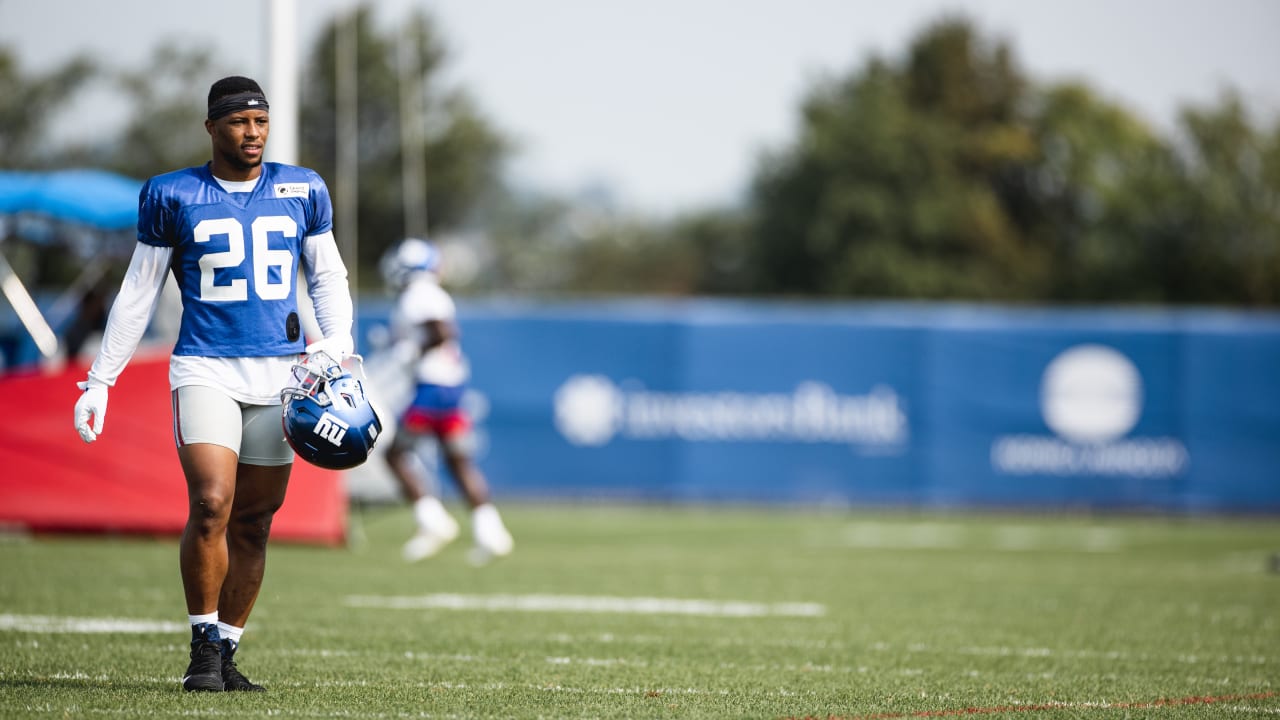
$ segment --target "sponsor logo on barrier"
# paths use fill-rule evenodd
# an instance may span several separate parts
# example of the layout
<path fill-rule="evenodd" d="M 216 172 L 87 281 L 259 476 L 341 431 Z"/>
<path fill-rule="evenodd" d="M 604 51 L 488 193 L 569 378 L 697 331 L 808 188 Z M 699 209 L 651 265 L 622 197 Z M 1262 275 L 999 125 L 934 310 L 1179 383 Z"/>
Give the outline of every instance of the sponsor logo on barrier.
<path fill-rule="evenodd" d="M 669 393 L 649 391 L 630 381 L 620 386 L 602 375 L 577 375 L 568 379 L 554 394 L 555 426 L 570 443 L 582 446 L 603 446 L 617 437 L 634 440 L 679 439 L 698 442 L 779 442 L 846 443 L 879 450 L 903 450 L 908 439 L 908 419 L 900 397 L 890 386 L 875 386 L 867 395 L 841 395 L 822 382 L 803 382 L 791 393 L 769 393 L 757 394 L 727 391 L 708 393 Z"/>
<path fill-rule="evenodd" d="M 349 428 L 349 424 L 337 417 L 325 411 L 319 419 L 313 429 L 315 434 L 336 446 L 340 446 Z"/>
<path fill-rule="evenodd" d="M 1127 437 L 1140 419 L 1143 407 L 1143 388 L 1140 374 L 1129 358 L 1112 348 L 1094 343 L 1074 346 L 1058 355 L 1047 367 L 1042 378 L 1040 400 L 1042 416 L 1054 436 L 1023 434 L 998 436 L 991 446 L 991 461 L 995 471 L 1015 475 L 1109 475 L 1154 478 L 1168 478 L 1181 473 L 1190 461 L 1187 449 L 1179 439 L 1171 437 Z"/>

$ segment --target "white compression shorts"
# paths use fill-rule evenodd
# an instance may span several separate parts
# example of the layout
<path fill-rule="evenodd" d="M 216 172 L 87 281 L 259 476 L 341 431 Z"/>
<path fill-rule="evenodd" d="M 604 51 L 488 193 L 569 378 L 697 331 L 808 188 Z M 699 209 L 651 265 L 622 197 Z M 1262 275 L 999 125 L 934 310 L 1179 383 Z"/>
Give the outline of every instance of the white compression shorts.
<path fill-rule="evenodd" d="M 256 405 L 239 402 L 218 389 L 196 385 L 179 387 L 171 392 L 174 440 L 177 447 L 200 443 L 210 443 L 229 448 L 238 454 L 239 462 L 251 465 L 268 466 L 290 465 L 294 460 L 294 453 L 284 436 L 280 405 Z"/>

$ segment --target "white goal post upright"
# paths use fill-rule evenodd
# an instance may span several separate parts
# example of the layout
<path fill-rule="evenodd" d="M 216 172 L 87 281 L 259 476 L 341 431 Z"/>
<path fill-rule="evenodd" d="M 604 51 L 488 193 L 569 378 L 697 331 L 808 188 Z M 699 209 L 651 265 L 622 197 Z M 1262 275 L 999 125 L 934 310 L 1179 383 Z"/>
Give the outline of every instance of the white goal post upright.
<path fill-rule="evenodd" d="M 269 38 L 267 44 L 269 56 L 268 96 L 271 109 L 271 137 L 266 149 L 267 160 L 295 165 L 299 163 L 299 61 L 297 17 L 297 0 L 271 0 L 269 7 Z"/>

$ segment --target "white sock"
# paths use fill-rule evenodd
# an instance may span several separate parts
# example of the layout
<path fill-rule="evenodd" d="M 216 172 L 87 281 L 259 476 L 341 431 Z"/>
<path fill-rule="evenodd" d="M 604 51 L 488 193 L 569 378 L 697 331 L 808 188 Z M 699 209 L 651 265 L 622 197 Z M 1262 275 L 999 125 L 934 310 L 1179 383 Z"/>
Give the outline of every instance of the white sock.
<path fill-rule="evenodd" d="M 218 616 L 218 612 L 214 611 L 213 613 L 193 615 L 189 613 L 188 620 L 191 625 L 210 624 L 219 624 Z"/>
<path fill-rule="evenodd" d="M 474 508 L 472 512 L 473 525 L 478 536 L 499 529 L 505 529 L 503 522 L 497 509 L 492 503 L 485 503 Z"/>
<path fill-rule="evenodd" d="M 436 528 L 448 523 L 441 518 L 448 516 L 447 511 L 437 497 L 428 495 L 423 497 L 416 501 L 413 508 L 416 521 L 420 529 Z"/>
<path fill-rule="evenodd" d="M 244 630 L 244 627 L 236 627 L 220 621 L 217 624 L 220 636 L 222 639 L 231 641 L 231 647 L 233 652 L 237 648 Z"/>

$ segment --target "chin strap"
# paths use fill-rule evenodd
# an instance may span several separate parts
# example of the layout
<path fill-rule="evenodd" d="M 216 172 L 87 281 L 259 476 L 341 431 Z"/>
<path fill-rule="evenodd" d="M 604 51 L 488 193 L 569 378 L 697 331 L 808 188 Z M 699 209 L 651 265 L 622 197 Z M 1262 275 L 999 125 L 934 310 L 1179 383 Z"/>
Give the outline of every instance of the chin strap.
<path fill-rule="evenodd" d="M 362 381 L 368 380 L 364 365 L 364 359 L 362 355 L 356 353 L 352 353 L 348 357 L 356 361 L 356 366 L 358 369 L 359 374 L 358 379 Z"/>

